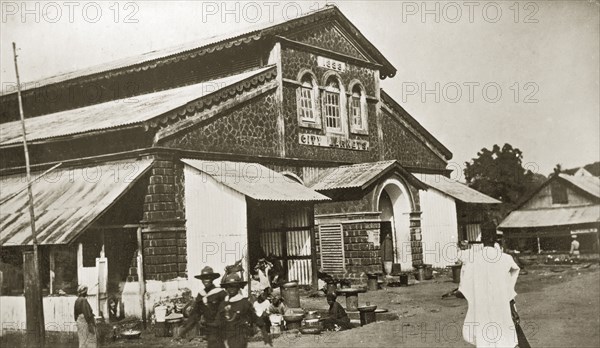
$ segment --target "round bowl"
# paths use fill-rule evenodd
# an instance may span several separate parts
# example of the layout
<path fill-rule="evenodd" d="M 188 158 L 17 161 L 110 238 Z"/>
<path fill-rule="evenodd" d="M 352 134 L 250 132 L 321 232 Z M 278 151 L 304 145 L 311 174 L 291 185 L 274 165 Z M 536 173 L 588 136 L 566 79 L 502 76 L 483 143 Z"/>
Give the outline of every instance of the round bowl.
<path fill-rule="evenodd" d="M 291 313 L 283 316 L 283 319 L 287 322 L 297 322 L 301 320 L 304 316 L 304 314 L 296 314 L 298 313 L 291 314 Z"/>
<path fill-rule="evenodd" d="M 296 287 L 298 286 L 298 282 L 297 280 L 293 280 L 289 282 L 283 284 L 282 287 L 287 288 Z"/>
<path fill-rule="evenodd" d="M 302 334 L 319 334 L 321 333 L 321 329 L 317 327 L 313 327 L 307 328 L 308 327 L 304 327 L 299 329 Z"/>
<path fill-rule="evenodd" d="M 309 320 L 310 319 L 317 319 L 319 318 L 318 311 L 308 311 L 305 317 L 305 319 Z"/>
<path fill-rule="evenodd" d="M 366 312 L 375 311 L 377 307 L 376 305 L 373 305 L 369 306 L 362 306 L 357 308 L 359 312 Z"/>
<path fill-rule="evenodd" d="M 122 332 L 121 331 L 121 336 L 122 336 L 128 339 L 132 339 L 139 338 L 141 334 L 141 331 L 139 330 L 133 330 L 129 329 L 131 330 L 126 330 Z"/>

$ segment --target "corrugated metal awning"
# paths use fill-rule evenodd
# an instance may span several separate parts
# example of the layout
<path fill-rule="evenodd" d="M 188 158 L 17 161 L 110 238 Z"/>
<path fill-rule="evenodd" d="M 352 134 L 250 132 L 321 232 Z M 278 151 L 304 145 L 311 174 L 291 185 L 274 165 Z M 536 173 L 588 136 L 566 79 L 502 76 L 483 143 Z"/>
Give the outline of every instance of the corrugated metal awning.
<path fill-rule="evenodd" d="M 26 119 L 27 140 L 31 142 L 64 136 L 128 126 L 140 125 L 154 118 L 176 109 L 188 106 L 193 101 L 216 94 L 221 90 L 269 70 L 272 66 L 255 70 L 202 83 L 141 95 L 129 98 L 111 101 L 84 107 Z M 22 142 L 22 130 L 20 121 L 15 121 L 0 124 L 0 146 L 18 144 Z"/>
<path fill-rule="evenodd" d="M 364 189 L 376 181 L 390 171 L 395 170 L 404 178 L 408 180 L 411 184 L 420 189 L 426 189 L 426 186 L 424 185 L 409 172 L 404 169 L 396 160 L 383 161 L 368 163 L 363 163 L 329 168 L 323 171 L 316 181 L 307 185 L 314 190 L 319 191 L 358 188 Z"/>
<path fill-rule="evenodd" d="M 591 223 L 596 223 L 600 222 L 600 205 L 590 205 L 586 206 L 565 207 L 531 210 L 514 210 L 499 224 L 498 229 L 523 228 L 548 227 L 572 225 Z"/>
<path fill-rule="evenodd" d="M 86 167 L 57 169 L 39 179 L 39 173 L 32 173 L 32 178 L 37 178 L 32 184 L 36 222 L 36 231 L 39 244 L 65 244 L 70 242 L 98 218 L 130 188 L 137 179 L 147 171 L 153 160 L 138 160 L 132 159 L 104 163 Z M 28 203 L 27 182 L 24 174 L 0 177 L 0 246 L 32 245 L 32 240 Z"/>
<path fill-rule="evenodd" d="M 256 200 L 263 201 L 327 201 L 331 199 L 304 186 L 296 181 L 257 163 L 253 163 L 222 161 L 214 161 L 187 159 L 182 159 L 182 162 L 213 178 L 218 182 Z"/>
<path fill-rule="evenodd" d="M 497 204 L 501 203 L 500 201 L 488 196 L 461 183 L 441 175 L 425 174 L 415 174 L 418 179 L 425 184 L 460 201 L 465 203 L 488 204 Z"/>

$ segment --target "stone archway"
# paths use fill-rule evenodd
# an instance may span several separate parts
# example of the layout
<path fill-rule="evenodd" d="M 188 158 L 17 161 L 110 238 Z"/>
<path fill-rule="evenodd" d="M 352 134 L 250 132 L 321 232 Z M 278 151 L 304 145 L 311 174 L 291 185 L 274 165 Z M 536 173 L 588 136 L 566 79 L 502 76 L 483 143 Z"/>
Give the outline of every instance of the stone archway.
<path fill-rule="evenodd" d="M 401 264 L 402 270 L 409 270 L 413 268 L 410 229 L 410 214 L 413 210 L 412 205 L 412 200 L 409 192 L 404 183 L 395 178 L 390 178 L 380 185 L 377 194 L 377 211 L 381 211 L 381 220 L 385 222 L 390 222 L 392 227 L 392 238 L 394 246 L 394 250 L 395 262 Z"/>

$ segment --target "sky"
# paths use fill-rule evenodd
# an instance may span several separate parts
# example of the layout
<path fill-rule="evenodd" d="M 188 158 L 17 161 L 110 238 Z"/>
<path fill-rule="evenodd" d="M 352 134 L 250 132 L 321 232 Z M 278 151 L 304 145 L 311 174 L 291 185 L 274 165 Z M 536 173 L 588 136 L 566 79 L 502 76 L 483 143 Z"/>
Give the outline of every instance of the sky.
<path fill-rule="evenodd" d="M 600 160 L 600 90 L 599 85 L 600 1 L 579 1 L 348 1 L 326 2 L 335 4 L 398 70 L 396 76 L 382 81 L 382 87 L 454 154 L 448 168 L 454 169 L 454 178 L 461 180 L 464 163 L 474 158 L 481 149 L 508 143 L 522 151 L 524 167 L 547 176 L 558 162 L 565 168 L 577 167 Z M 64 1 L 43 2 L 1 1 L 2 17 L 0 23 L 0 78 L 3 88 L 15 82 L 12 42 L 17 44 L 21 82 L 32 81 L 126 57 L 252 26 L 259 22 L 272 22 L 291 18 L 325 6 L 323 1 L 245 2 L 223 1 Z"/>

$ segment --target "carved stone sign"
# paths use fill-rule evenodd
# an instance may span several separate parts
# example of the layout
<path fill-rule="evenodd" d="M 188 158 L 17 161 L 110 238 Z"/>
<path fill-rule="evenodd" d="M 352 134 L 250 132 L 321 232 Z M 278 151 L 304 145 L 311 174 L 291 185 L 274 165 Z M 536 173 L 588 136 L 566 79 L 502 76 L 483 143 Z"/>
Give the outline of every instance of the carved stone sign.
<path fill-rule="evenodd" d="M 369 142 L 364 140 L 353 139 L 349 139 L 341 136 L 327 135 L 299 134 L 299 143 L 305 145 L 317 146 L 324 147 L 330 147 L 348 149 L 352 150 L 365 151 L 369 150 Z"/>
<path fill-rule="evenodd" d="M 346 64 L 343 62 L 328 58 L 323 57 L 318 55 L 317 60 L 318 66 L 337 71 L 344 72 L 346 69 Z"/>

